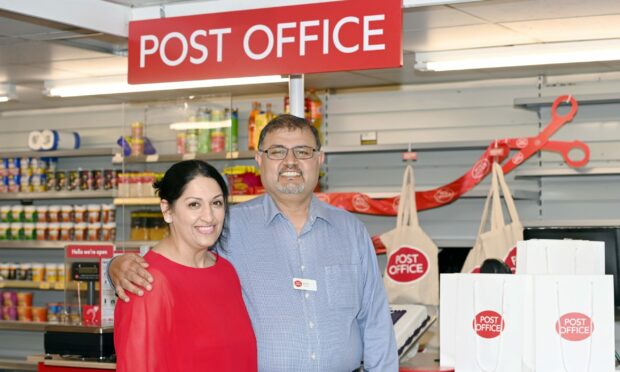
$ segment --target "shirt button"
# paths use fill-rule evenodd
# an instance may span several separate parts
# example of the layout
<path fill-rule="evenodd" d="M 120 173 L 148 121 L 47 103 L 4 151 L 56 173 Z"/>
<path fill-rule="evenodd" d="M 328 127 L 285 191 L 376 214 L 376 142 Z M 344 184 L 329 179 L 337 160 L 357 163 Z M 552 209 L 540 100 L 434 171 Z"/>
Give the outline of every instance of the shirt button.
<path fill-rule="evenodd" d="M 311 320 L 309 323 L 309 326 L 311 329 L 314 328 L 314 324 Z"/>
<path fill-rule="evenodd" d="M 316 356 L 314 352 L 312 354 L 311 352 L 311 356 L 310 354 L 311 359 L 315 360 L 316 358 Z"/>
<path fill-rule="evenodd" d="M 303 264 L 300 268 L 302 272 L 305 270 L 305 266 Z"/>
<path fill-rule="evenodd" d="M 309 297 L 309 293 L 306 292 L 304 295 L 307 300 Z"/>

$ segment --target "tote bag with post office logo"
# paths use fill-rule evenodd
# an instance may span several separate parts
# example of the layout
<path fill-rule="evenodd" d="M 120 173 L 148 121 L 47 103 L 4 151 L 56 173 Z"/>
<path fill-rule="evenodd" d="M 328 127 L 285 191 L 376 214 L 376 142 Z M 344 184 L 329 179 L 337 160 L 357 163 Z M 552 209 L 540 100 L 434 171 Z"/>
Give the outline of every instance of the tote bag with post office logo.
<path fill-rule="evenodd" d="M 396 228 L 380 236 L 382 243 L 386 246 L 387 262 L 383 280 L 390 304 L 414 304 L 437 305 L 439 300 L 438 265 L 437 260 L 438 248 L 427 234 L 419 226 L 415 196 L 413 167 L 407 165 L 404 175 L 399 202 Z"/>
<path fill-rule="evenodd" d="M 493 167 L 491 187 L 485 203 L 481 222 L 475 244 L 469 253 L 462 268 L 461 273 L 471 273 L 478 272 L 480 266 L 484 260 L 492 258 L 503 261 L 514 273 L 516 269 L 516 246 L 518 241 L 523 240 L 523 227 L 520 221 L 513 198 L 504 177 L 500 164 L 494 163 Z M 503 194 L 511 222 L 505 223 L 502 203 L 500 197 L 500 192 Z M 490 230 L 484 231 L 488 224 L 490 215 Z"/>

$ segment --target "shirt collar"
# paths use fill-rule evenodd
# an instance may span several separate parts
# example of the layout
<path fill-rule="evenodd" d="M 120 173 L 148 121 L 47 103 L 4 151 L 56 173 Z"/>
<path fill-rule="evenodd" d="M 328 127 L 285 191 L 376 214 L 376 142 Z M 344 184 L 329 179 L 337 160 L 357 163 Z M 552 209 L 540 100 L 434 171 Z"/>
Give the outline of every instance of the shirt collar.
<path fill-rule="evenodd" d="M 312 226 L 317 218 L 321 218 L 330 224 L 329 214 L 325 204 L 313 195 L 311 201 L 309 215 L 309 220 Z M 270 195 L 265 192 L 263 200 L 263 207 L 265 219 L 265 225 L 270 224 L 277 215 L 282 215 L 282 212 L 280 211 Z"/>

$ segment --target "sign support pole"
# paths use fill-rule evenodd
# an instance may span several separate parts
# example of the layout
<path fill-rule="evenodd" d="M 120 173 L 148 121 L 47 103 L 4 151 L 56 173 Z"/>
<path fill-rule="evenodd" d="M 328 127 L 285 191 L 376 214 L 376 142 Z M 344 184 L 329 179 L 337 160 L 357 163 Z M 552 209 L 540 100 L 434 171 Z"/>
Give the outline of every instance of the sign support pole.
<path fill-rule="evenodd" d="M 304 101 L 304 77 L 303 73 L 298 75 L 289 75 L 289 94 L 290 114 L 301 118 L 305 118 Z"/>

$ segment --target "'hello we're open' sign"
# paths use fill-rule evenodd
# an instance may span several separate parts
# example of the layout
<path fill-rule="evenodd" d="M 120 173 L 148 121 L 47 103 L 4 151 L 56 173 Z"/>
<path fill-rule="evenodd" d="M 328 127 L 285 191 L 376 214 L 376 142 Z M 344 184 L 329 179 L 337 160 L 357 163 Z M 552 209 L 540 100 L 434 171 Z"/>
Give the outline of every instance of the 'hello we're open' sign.
<path fill-rule="evenodd" d="M 128 82 L 133 84 L 268 75 L 279 75 L 402 67 L 402 15 L 401 0 L 347 0 L 322 3 L 155 19 L 129 22 L 129 55 Z"/>

